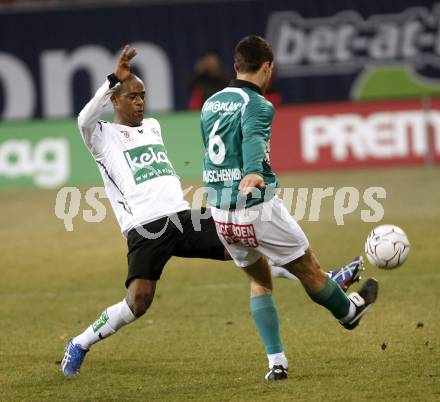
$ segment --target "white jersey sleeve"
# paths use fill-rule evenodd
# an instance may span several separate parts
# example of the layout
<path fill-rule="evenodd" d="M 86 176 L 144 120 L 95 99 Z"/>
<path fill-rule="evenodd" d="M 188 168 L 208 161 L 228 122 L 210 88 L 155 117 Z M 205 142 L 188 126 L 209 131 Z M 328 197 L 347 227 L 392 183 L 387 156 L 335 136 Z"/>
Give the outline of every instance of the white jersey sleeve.
<path fill-rule="evenodd" d="M 99 120 L 116 87 L 111 88 L 111 84 L 108 79 L 98 90 L 95 95 L 79 114 L 78 123 L 82 138 L 95 160 L 102 176 L 106 192 L 124 236 L 132 229 L 165 216 L 190 208 L 184 198 L 179 179 L 167 154 L 163 141 L 159 122 L 154 118 L 144 119 L 140 126 L 134 127 L 111 123 Z"/>
<path fill-rule="evenodd" d="M 78 124 L 81 135 L 88 148 L 93 152 L 92 147 L 100 147 L 103 133 L 102 126 L 102 122 L 99 120 L 102 115 L 105 108 L 116 89 L 121 84 L 118 83 L 112 87 L 108 78 L 105 83 L 98 89 L 94 96 L 81 111 L 78 117 Z"/>

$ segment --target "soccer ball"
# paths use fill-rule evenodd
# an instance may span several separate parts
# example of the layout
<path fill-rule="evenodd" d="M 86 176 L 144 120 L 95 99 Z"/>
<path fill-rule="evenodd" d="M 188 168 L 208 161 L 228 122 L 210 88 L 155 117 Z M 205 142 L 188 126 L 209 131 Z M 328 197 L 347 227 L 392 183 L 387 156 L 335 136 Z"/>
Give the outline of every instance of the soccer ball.
<path fill-rule="evenodd" d="M 404 231 L 400 228 L 394 225 L 381 225 L 372 230 L 367 239 L 365 245 L 365 253 L 369 262 L 379 268 L 386 269 L 391 269 L 396 268 L 405 262 L 408 256 L 410 248 L 410 243 Z"/>

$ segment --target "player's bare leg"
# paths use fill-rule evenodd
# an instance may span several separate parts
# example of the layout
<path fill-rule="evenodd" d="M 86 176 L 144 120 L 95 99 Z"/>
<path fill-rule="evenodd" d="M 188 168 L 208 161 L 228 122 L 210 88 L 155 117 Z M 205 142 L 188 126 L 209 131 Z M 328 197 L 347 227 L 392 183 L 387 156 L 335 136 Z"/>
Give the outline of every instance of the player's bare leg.
<path fill-rule="evenodd" d="M 365 270 L 363 264 L 363 260 L 361 256 L 356 256 L 352 262 L 340 268 L 325 272 L 327 276 L 334 280 L 346 293 L 350 286 L 356 282 L 358 282 L 362 279 L 361 275 L 361 271 Z M 273 265 L 270 261 L 268 261 L 270 268 L 272 278 L 283 278 L 291 280 L 299 281 L 299 279 L 285 268 Z M 224 259 L 227 261 L 232 260 L 232 258 L 226 249 L 224 251 Z"/>
<path fill-rule="evenodd" d="M 250 298 L 269 294 L 272 294 L 273 288 L 272 278 L 269 265 L 266 258 L 262 257 L 257 261 L 249 266 L 243 268 L 243 271 L 247 276 L 250 282 Z"/>
<path fill-rule="evenodd" d="M 344 293 L 340 287 L 321 270 L 319 262 L 309 247 L 303 256 L 283 266 L 291 273 L 298 277 L 306 291 L 312 300 L 328 309 L 340 322 L 346 329 L 354 329 L 358 324 L 360 319 L 371 307 L 377 298 L 378 288 L 378 284 L 376 280 L 372 278 L 368 279 L 358 293 L 352 293 L 348 296 Z"/>
<path fill-rule="evenodd" d="M 315 293 L 319 291 L 324 287 L 328 277 L 321 269 L 319 262 L 309 247 L 303 256 L 285 265 L 285 268 L 299 279 L 307 292 L 310 293 Z"/>
<path fill-rule="evenodd" d="M 328 277 L 333 279 L 346 293 L 350 286 L 362 279 L 361 272 L 365 269 L 363 264 L 363 260 L 361 256 L 357 256 L 349 263 L 339 268 L 329 271 L 324 272 Z M 296 276 L 292 274 L 285 268 L 273 265 L 269 261 L 272 277 L 275 278 L 282 278 L 291 280 L 300 281 Z"/>
<path fill-rule="evenodd" d="M 136 278 L 130 282 L 126 299 L 106 309 L 93 324 L 92 324 L 81 334 L 69 341 L 65 349 L 65 354 L 61 364 L 62 371 L 66 375 L 72 375 L 79 374 L 81 366 L 86 354 L 92 345 L 116 333 L 119 329 L 145 314 L 152 302 L 154 297 L 156 286 L 156 281 L 140 279 Z"/>
<path fill-rule="evenodd" d="M 156 281 L 136 278 L 130 282 L 128 289 L 128 293 L 126 301 L 131 310 L 136 318 L 138 318 L 144 314 L 150 306 L 153 300 L 155 293 L 156 285 Z"/>
<path fill-rule="evenodd" d="M 263 341 L 268 358 L 270 370 L 265 377 L 268 380 L 279 380 L 287 378 L 288 363 L 284 353 L 284 348 L 282 344 L 279 329 L 279 323 L 278 314 L 272 298 L 272 289 L 273 291 L 271 272 L 266 258 L 262 257 L 254 263 L 242 269 L 250 280 L 250 300 L 251 312 L 257 327 L 259 333 Z"/>

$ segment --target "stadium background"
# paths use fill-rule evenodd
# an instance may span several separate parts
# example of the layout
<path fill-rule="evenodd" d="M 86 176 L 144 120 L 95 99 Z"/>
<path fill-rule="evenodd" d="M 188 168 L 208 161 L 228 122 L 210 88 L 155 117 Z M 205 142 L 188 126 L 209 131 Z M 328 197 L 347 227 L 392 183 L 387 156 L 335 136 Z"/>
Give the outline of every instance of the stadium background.
<path fill-rule="evenodd" d="M 50 400 L 63 395 L 65 400 L 275 400 L 414 400 L 440 400 L 438 314 L 440 193 L 438 165 L 440 156 L 440 4 L 433 1 L 358 2 L 347 0 L 306 2 L 272 1 L 0 1 L 0 242 L 2 246 L 0 292 L 3 327 L 0 337 L 0 388 L 5 390 L 0 400 Z M 101 184 L 100 176 L 77 131 L 75 116 L 112 69 L 117 53 L 128 42 L 141 50 L 134 68 L 147 86 L 147 111 L 160 120 L 169 155 L 185 186 L 200 186 L 202 149 L 199 132 L 199 113 L 185 111 L 190 96 L 189 81 L 196 60 L 206 49 L 216 49 L 232 75 L 231 51 L 239 38 L 252 33 L 267 37 L 274 47 L 278 86 L 284 103 L 277 108 L 272 141 L 272 163 L 285 187 L 356 187 L 383 186 L 387 191 L 382 222 L 363 223 L 357 210 L 341 228 L 334 221 L 331 201 L 324 203 L 319 222 L 302 222 L 326 267 L 342 264 L 341 256 L 361 252 L 365 236 L 378 223 L 395 223 L 407 231 L 413 246 L 408 264 L 393 273 L 368 268 L 383 284 L 382 297 L 363 332 L 350 337 L 337 331 L 325 316 L 309 305 L 299 290 L 291 294 L 291 284 L 279 283 L 278 295 L 281 315 L 288 318 L 282 330 L 298 360 L 292 373 L 292 383 L 278 387 L 260 385 L 262 353 L 246 307 L 246 285 L 238 273 L 219 264 L 173 259 L 164 277 L 159 298 L 146 319 L 104 343 L 80 382 L 64 383 L 54 364 L 68 336 L 81 330 L 103 308 L 121 297 L 125 248 L 111 213 L 98 226 L 75 217 L 75 230 L 68 233 L 54 212 L 56 193 L 63 186 L 80 186 L 81 191 Z M 192 351 L 193 345 L 207 352 L 205 357 Z M 142 343 L 147 332 L 156 342 Z M 153 375 L 157 367 L 171 376 Z M 293 317 L 289 308 L 291 304 L 298 306 Z M 333 346 L 343 344 L 346 354 Z M 128 338 L 133 344 L 122 350 Z M 239 365 L 246 361 L 246 374 Z M 346 383 L 356 384 L 348 392 Z"/>

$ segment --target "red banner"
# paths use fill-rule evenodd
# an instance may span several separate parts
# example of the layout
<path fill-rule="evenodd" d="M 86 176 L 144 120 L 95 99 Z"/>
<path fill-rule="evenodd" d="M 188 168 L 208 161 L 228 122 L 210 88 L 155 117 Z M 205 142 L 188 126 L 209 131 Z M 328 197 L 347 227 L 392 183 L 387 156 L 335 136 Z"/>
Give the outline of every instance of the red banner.
<path fill-rule="evenodd" d="M 432 163 L 440 163 L 440 100 L 433 100 L 428 103 L 420 100 L 403 101 L 340 103 L 289 106 L 278 108 L 274 117 L 271 145 L 271 163 L 275 171 L 358 167 L 371 166 L 404 165 Z"/>

